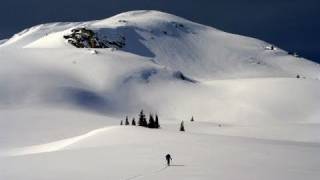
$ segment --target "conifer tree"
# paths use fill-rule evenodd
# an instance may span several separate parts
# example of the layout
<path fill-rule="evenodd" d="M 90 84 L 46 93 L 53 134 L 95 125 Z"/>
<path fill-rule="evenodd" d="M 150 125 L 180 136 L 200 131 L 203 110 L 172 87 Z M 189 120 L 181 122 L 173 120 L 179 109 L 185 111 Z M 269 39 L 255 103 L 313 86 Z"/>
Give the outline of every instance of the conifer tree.
<path fill-rule="evenodd" d="M 190 121 L 193 122 L 194 122 L 194 118 L 193 115 Z"/>
<path fill-rule="evenodd" d="M 183 132 L 185 131 L 184 125 L 184 122 L 182 121 L 180 125 L 180 131 L 184 131 Z"/>
<path fill-rule="evenodd" d="M 134 126 L 136 126 L 135 118 L 133 118 L 132 121 L 131 125 Z"/>
<path fill-rule="evenodd" d="M 143 127 L 148 127 L 148 123 L 145 117 L 143 120 Z"/>
<path fill-rule="evenodd" d="M 121 119 L 120 125 L 122 126 L 123 125 L 123 121 Z"/>
<path fill-rule="evenodd" d="M 160 128 L 159 119 L 158 120 L 158 115 L 156 113 L 155 122 L 155 128 L 158 128 L 156 129 Z"/>
<path fill-rule="evenodd" d="M 145 115 L 142 109 L 139 115 L 138 125 L 144 127 L 148 126 L 145 124 L 147 124 Z"/>
<path fill-rule="evenodd" d="M 125 125 L 130 125 L 128 118 L 128 116 L 126 116 Z"/>
<path fill-rule="evenodd" d="M 152 114 L 150 114 L 149 119 L 148 127 L 151 128 L 155 128 L 155 121 Z"/>

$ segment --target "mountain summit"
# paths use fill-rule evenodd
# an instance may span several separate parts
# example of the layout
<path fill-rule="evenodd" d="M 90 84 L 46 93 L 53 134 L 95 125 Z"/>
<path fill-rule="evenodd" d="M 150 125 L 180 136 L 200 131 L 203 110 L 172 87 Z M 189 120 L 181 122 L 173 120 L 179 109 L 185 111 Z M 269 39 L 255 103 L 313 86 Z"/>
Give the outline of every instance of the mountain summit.
<path fill-rule="evenodd" d="M 217 79 L 244 78 L 267 77 L 294 77 L 299 74 L 300 76 L 312 78 L 319 78 L 320 74 L 319 65 L 305 59 L 294 56 L 271 44 L 252 38 L 227 33 L 207 26 L 201 25 L 173 15 L 157 11 L 131 11 L 114 16 L 106 19 L 95 21 L 72 23 L 53 23 L 36 26 L 26 30 L 16 35 L 5 43 L 2 47 L 41 48 L 60 48 L 64 49 L 78 47 L 94 48 L 99 47 L 111 48 L 148 58 L 150 61 L 174 70 L 180 71 L 193 78 L 206 80 Z M 92 33 L 90 37 L 86 34 L 74 34 L 80 29 L 84 29 Z"/>

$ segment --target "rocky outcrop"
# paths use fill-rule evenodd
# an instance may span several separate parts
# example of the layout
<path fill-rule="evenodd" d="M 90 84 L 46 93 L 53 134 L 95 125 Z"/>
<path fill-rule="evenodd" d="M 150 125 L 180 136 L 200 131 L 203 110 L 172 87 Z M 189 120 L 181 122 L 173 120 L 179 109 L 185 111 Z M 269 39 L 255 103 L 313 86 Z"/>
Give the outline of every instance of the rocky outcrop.
<path fill-rule="evenodd" d="M 125 37 L 119 35 L 119 40 L 108 40 L 108 38 L 104 37 L 105 38 L 100 38 L 98 34 L 92 30 L 85 28 L 74 28 L 76 29 L 72 29 L 70 34 L 68 35 L 64 35 L 64 37 L 67 41 L 69 43 L 78 48 L 113 48 L 120 49 L 124 47 L 125 45 Z"/>

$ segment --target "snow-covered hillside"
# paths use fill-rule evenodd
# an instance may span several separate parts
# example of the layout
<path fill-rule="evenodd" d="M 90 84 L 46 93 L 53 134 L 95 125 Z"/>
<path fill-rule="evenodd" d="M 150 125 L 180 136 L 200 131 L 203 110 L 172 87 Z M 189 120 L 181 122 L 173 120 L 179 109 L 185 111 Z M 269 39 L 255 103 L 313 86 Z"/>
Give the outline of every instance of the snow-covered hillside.
<path fill-rule="evenodd" d="M 198 79 L 252 78 L 259 77 L 294 77 L 298 74 L 312 78 L 319 78 L 319 65 L 313 63 L 301 58 L 296 58 L 278 48 L 270 49 L 272 45 L 255 39 L 227 33 L 221 31 L 216 29 L 191 22 L 173 15 L 155 11 L 135 11 L 125 13 L 103 20 L 80 23 L 55 23 L 39 25 L 26 30 L 16 35 L 3 46 L 10 47 L 39 48 L 73 48 L 70 44 L 66 43 L 63 36 L 70 34 L 72 30 L 79 27 L 83 27 L 95 31 L 101 38 L 114 39 L 120 36 L 125 37 L 126 46 L 121 50 L 131 53 L 143 56 L 147 58 L 151 61 L 172 69 L 177 69 L 185 73 Z"/>
<path fill-rule="evenodd" d="M 0 40 L 0 45 L 6 42 L 8 40 L 6 39 L 2 39 L 4 40 Z"/>
<path fill-rule="evenodd" d="M 156 11 L 130 11 L 103 20 L 69 23 L 52 23 L 40 25 L 22 31 L 0 45 L 0 179 L 20 180 L 73 179 L 224 179 L 318 179 L 320 170 L 320 160 L 317 155 L 320 145 L 319 121 L 320 113 L 320 65 L 300 57 L 295 57 L 274 45 L 255 39 L 232 34 L 192 22 L 176 16 Z M 160 114 L 162 129 L 153 130 L 136 127 L 119 127 L 119 123 L 125 116 L 134 117 L 142 109 L 147 112 Z M 174 165 L 180 165 L 163 169 L 163 155 L 169 152 L 174 155 Z M 186 133 L 177 132 L 181 120 L 189 121 L 192 116 L 197 120 L 192 123 L 186 123 Z M 81 47 L 95 46 L 100 43 L 109 48 L 76 48 L 75 44 Z M 71 34 L 80 29 L 91 35 Z"/>

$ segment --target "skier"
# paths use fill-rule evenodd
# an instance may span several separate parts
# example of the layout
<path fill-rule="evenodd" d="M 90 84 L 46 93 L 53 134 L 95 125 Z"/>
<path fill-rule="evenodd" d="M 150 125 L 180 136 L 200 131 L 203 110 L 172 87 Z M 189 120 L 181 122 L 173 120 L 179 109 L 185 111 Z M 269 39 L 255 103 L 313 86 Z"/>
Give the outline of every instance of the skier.
<path fill-rule="evenodd" d="M 167 165 L 170 166 L 170 161 L 172 161 L 171 155 L 169 154 L 168 153 L 165 157 L 167 162 Z"/>

